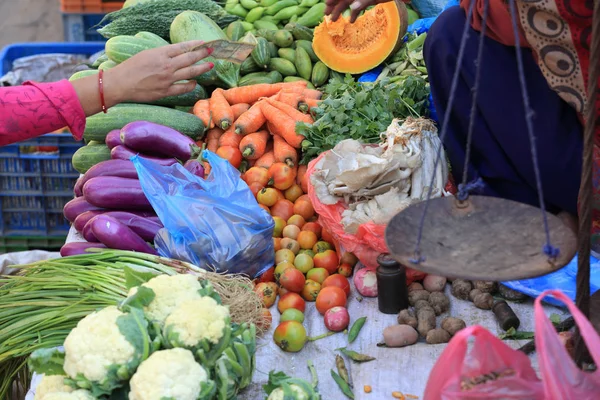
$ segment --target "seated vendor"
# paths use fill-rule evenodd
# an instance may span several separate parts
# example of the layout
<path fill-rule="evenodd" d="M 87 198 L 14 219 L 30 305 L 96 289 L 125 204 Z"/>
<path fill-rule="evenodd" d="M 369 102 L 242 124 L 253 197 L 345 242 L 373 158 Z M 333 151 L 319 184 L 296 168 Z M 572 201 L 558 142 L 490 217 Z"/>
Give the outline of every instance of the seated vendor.
<path fill-rule="evenodd" d="M 593 2 L 556 0 L 544 2 L 529 2 L 516 0 L 518 30 L 528 95 L 534 115 L 533 125 L 544 196 L 548 210 L 563 216 L 576 215 L 582 162 L 582 115 L 586 103 Z M 518 72 L 512 21 L 508 2 L 504 0 L 489 0 L 486 37 L 484 41 L 477 101 L 477 109 L 468 177 L 470 181 L 481 177 L 486 185 L 481 194 L 505 198 L 538 206 L 539 202 Z M 473 88 L 477 71 L 476 61 L 485 0 L 461 0 L 460 7 L 449 8 L 438 17 L 428 33 L 424 52 L 434 103 L 441 121 L 450 112 L 448 129 L 444 143 L 455 180 L 462 181 Z M 447 109 L 462 36 L 471 1 L 475 1 L 453 106 Z M 383 1 L 328 1 L 327 12 L 335 19 L 349 6 L 356 14 L 367 7 Z M 600 231 L 600 188 L 599 182 L 594 194 L 594 233 Z M 594 147 L 594 182 L 598 182 L 596 173 L 600 164 L 600 151 Z M 574 218 L 565 218 L 566 222 L 575 223 Z M 595 134 L 600 144 L 600 131 Z M 595 107 L 600 110 L 600 98 Z"/>

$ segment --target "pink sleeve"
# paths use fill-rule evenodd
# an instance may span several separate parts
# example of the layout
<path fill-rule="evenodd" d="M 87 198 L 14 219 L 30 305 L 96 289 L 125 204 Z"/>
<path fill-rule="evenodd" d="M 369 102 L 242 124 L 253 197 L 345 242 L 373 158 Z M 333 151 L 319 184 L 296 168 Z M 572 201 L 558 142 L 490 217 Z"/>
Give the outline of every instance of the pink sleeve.
<path fill-rule="evenodd" d="M 47 83 L 25 82 L 23 86 L 0 88 L 0 146 L 25 140 L 58 130 L 67 126 L 77 140 L 81 140 L 85 127 L 86 120 L 84 111 L 73 86 L 69 81 L 63 80 L 59 82 Z"/>

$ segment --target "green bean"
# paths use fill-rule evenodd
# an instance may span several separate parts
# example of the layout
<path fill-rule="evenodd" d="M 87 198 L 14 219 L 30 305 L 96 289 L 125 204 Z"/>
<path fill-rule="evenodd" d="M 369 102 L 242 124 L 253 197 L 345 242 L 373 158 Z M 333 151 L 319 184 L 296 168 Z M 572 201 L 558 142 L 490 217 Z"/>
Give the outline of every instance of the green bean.
<path fill-rule="evenodd" d="M 348 371 L 345 364 L 344 360 L 340 355 L 336 355 L 336 366 L 338 373 L 343 380 L 349 385 L 350 385 L 350 381 Z"/>
<path fill-rule="evenodd" d="M 361 330 L 365 323 L 367 318 L 366 317 L 362 317 L 357 320 L 354 323 L 351 328 L 349 332 L 348 339 L 349 343 L 353 343 L 356 339 Z"/>
<path fill-rule="evenodd" d="M 353 361 L 360 363 L 367 362 L 375 360 L 375 358 L 364 354 L 361 354 L 357 352 L 343 348 L 341 348 L 337 350 L 341 351 L 340 352 L 348 357 Z"/>
<path fill-rule="evenodd" d="M 333 370 L 331 370 L 331 375 L 334 380 L 344 395 L 351 399 L 354 399 L 354 395 L 348 383 Z"/>
<path fill-rule="evenodd" d="M 318 376 L 315 368 L 312 361 L 310 359 L 308 362 L 308 367 L 311 374 L 312 380 L 312 385 L 315 390 L 317 389 L 318 383 Z"/>

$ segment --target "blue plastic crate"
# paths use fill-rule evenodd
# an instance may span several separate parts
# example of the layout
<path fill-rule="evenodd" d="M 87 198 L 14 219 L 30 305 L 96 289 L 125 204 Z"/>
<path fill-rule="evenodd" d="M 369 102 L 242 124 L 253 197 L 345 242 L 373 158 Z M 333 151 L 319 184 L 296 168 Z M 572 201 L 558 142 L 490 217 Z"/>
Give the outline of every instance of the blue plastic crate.
<path fill-rule="evenodd" d="M 6 46 L 0 53 L 0 77 L 7 73 L 12 69 L 13 61 L 19 58 L 24 57 L 42 54 L 50 54 L 54 53 L 67 54 L 81 54 L 90 56 L 100 51 L 104 50 L 104 42 L 84 42 L 82 43 L 19 43 Z"/>
<path fill-rule="evenodd" d="M 64 35 L 64 40 L 67 42 L 90 42 L 101 41 L 105 42 L 107 40 L 96 31 L 96 27 L 101 21 L 105 14 L 70 13 L 63 13 L 62 15 Z"/>
<path fill-rule="evenodd" d="M 43 236 L 50 237 L 65 236 L 71 227 L 63 215 L 63 206 L 73 198 L 73 189 L 79 174 L 73 167 L 71 161 L 73 154 L 82 146 L 81 142 L 75 141 L 71 135 L 67 134 L 50 134 L 18 143 L 0 147 L 0 237 L 31 236 Z"/>

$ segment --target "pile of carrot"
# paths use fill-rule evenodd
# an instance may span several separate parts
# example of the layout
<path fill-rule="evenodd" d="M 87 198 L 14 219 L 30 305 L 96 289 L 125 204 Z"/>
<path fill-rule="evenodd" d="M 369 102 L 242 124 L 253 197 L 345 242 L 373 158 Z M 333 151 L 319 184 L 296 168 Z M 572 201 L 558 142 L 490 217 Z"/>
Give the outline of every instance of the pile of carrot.
<path fill-rule="evenodd" d="M 307 89 L 306 82 L 263 84 L 234 88 L 226 90 L 218 89 L 214 90 L 210 98 L 198 101 L 193 108 L 193 113 L 209 128 L 204 140 L 197 143 L 227 160 L 243 173 L 254 166 L 269 169 L 274 163 L 283 163 L 297 171 L 299 156 L 298 152 L 305 137 L 296 133 L 297 122 L 314 123 L 313 119 L 309 113 L 310 109 L 317 106 L 323 93 L 316 90 Z"/>

